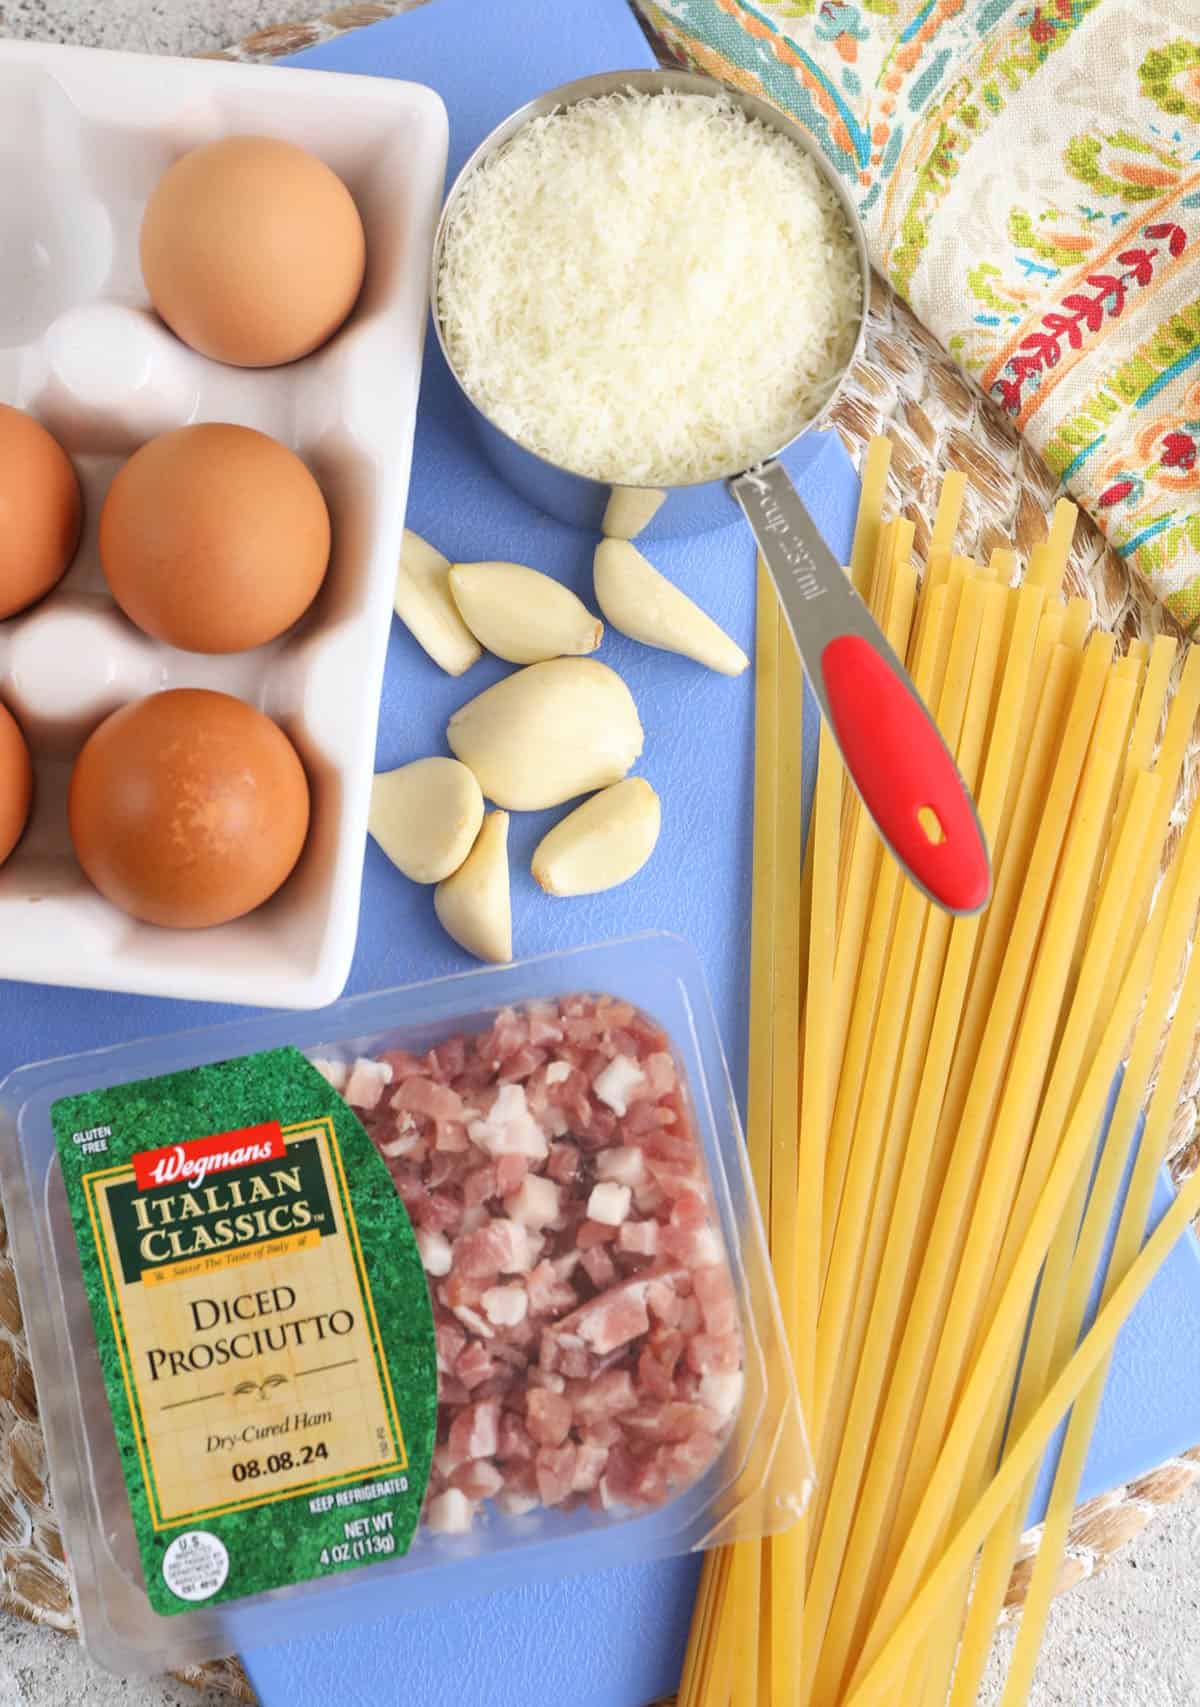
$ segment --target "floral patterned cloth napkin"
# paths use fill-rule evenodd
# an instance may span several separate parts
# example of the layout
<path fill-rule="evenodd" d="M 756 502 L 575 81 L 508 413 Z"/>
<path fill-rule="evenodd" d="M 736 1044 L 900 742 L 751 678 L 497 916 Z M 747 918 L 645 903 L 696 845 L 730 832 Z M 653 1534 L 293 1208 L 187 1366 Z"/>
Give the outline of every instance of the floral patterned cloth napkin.
<path fill-rule="evenodd" d="M 695 68 L 773 100 L 807 126 L 857 193 L 873 261 L 923 321 L 1030 439 L 1107 535 L 1188 628 L 1200 621 L 1200 0 L 753 0 L 636 0 L 647 20 L 672 50 Z"/>

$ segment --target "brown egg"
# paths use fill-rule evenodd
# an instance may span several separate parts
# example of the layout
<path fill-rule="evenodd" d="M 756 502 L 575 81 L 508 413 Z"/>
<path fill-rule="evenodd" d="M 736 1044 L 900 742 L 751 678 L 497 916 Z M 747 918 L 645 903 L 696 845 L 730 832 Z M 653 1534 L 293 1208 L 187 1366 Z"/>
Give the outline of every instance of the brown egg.
<path fill-rule="evenodd" d="M 26 825 L 32 803 L 33 781 L 30 755 L 21 730 L 12 715 L 0 703 L 0 867 L 4 864 L 18 843 Z"/>
<path fill-rule="evenodd" d="M 331 536 L 329 514 L 317 481 L 294 453 L 265 434 L 237 425 L 201 424 L 170 431 L 144 445 L 116 474 L 100 515 L 99 544 L 102 567 L 114 597 L 130 620 L 151 635 L 181 649 L 204 653 L 238 652 L 264 644 L 292 625 L 312 603 L 327 570 Z"/>
<path fill-rule="evenodd" d="M 80 535 L 82 504 L 79 485 L 73 466 L 57 441 L 33 418 L 12 406 L 0 404 L 0 620 L 22 610 L 46 594 L 64 574 L 75 552 Z"/>
<path fill-rule="evenodd" d="M 117 710 L 98 727 L 82 749 L 72 773 L 68 802 L 70 831 L 78 859 L 90 881 L 111 903 L 140 920 L 172 928 L 199 928 L 228 922 L 260 906 L 284 883 L 297 862 L 306 837 L 309 818 L 309 791 L 304 769 L 290 741 L 272 721 L 237 698 L 205 690 L 182 689 L 163 692 Z"/>
<path fill-rule="evenodd" d="M 347 187 L 321 160 L 293 144 L 265 137 L 235 136 L 194 149 L 174 163 L 156 187 L 146 207 L 141 232 L 141 266 L 146 287 L 160 316 L 186 344 L 219 361 L 246 367 L 274 366 L 304 357 L 329 339 L 351 312 L 361 288 L 365 264 L 365 238 L 359 212 Z"/>

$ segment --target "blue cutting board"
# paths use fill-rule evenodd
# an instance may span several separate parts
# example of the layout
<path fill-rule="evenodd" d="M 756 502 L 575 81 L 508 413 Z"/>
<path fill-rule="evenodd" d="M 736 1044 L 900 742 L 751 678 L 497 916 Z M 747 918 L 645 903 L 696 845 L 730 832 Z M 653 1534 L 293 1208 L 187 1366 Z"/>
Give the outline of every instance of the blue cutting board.
<path fill-rule="evenodd" d="M 364 1707 L 636 1707 L 676 1688 L 699 1561 L 680 1561 L 523 1587 L 430 1610 L 403 1612 L 392 1584 L 365 1573 L 360 1591 L 365 1627 L 243 1654 L 264 1707 L 304 1707 L 331 1699 Z M 647 728 L 644 770 L 664 799 L 664 831 L 655 859 L 635 883 L 613 896 L 551 904 L 531 886 L 527 857 L 553 814 L 516 818 L 513 827 L 514 913 L 518 952 L 534 952 L 657 924 L 693 940 L 705 962 L 739 1097 L 745 1084 L 753 692 L 749 677 L 734 684 L 609 635 L 601 655 L 629 679 Z M 450 177 L 492 126 L 525 100 L 574 76 L 653 63 L 645 38 L 622 0 L 434 0 L 417 11 L 300 54 L 293 63 L 332 70 L 411 78 L 434 86 L 451 114 Z M 1200 1263 L 1191 1239 L 1181 1243 L 1123 1334 L 1088 1466 L 1084 1494 L 1103 1492 L 1200 1440 Z M 514 558 L 556 573 L 588 598 L 592 542 L 524 506 L 482 464 L 443 362 L 431 339 L 426 359 L 410 501 L 410 523 L 453 557 Z M 372 846 L 367 855 L 364 922 L 351 988 L 440 973 L 458 961 L 432 921 L 427 896 L 399 882 Z M 463 698 L 464 684 L 448 682 L 398 628 L 391 645 L 379 735 L 378 766 L 393 766 L 437 747 L 444 718 Z M 748 536 L 736 527 L 704 538 L 655 545 L 655 562 L 705 604 L 746 648 L 752 648 L 754 555 Z M 810 439 L 792 466 L 830 546 L 846 558 L 857 494 L 857 479 L 837 440 Z M 482 687 L 502 670 L 479 665 L 466 685 Z M 1154 1216 L 1170 1199 L 1164 1183 Z"/>

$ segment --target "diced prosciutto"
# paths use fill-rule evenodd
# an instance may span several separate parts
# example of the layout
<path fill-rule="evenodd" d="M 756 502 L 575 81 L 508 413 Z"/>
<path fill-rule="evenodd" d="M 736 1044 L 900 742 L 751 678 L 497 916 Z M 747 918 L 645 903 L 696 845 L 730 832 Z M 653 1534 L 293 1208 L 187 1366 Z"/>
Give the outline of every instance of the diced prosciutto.
<path fill-rule="evenodd" d="M 646 1076 L 637 1061 L 625 1055 L 618 1055 L 607 1063 L 593 1081 L 593 1087 L 597 1096 L 618 1116 L 624 1116 L 628 1111 L 628 1105 L 634 1096 L 646 1083 Z"/>
<path fill-rule="evenodd" d="M 578 1295 L 570 1284 L 559 1277 L 555 1265 L 548 1261 L 541 1261 L 526 1278 L 526 1287 L 530 1311 L 536 1316 L 547 1316 L 560 1314 L 565 1310 L 573 1310 L 578 1301 Z"/>
<path fill-rule="evenodd" d="M 449 1273 L 452 1265 L 452 1253 L 450 1243 L 440 1231 L 419 1227 L 416 1231 L 416 1239 L 424 1268 L 431 1276 L 442 1277 Z"/>
<path fill-rule="evenodd" d="M 505 1203 L 511 1218 L 530 1228 L 542 1228 L 558 1220 L 560 1212 L 560 1200 L 559 1191 L 554 1179 L 536 1175 L 528 1175 L 522 1181 L 511 1202 Z"/>
<path fill-rule="evenodd" d="M 598 1356 L 604 1357 L 610 1352 L 635 1340 L 648 1331 L 650 1325 L 643 1287 L 628 1287 L 603 1293 L 577 1316 L 576 1332 Z"/>
<path fill-rule="evenodd" d="M 449 1534 L 467 1533 L 474 1526 L 475 1506 L 459 1489 L 450 1488 L 429 1501 L 424 1511 L 424 1521 L 432 1531 Z"/>
<path fill-rule="evenodd" d="M 690 1484 L 713 1463 L 720 1449 L 721 1441 L 717 1434 L 698 1429 L 675 1444 L 661 1456 L 673 1491 Z"/>
<path fill-rule="evenodd" d="M 468 1135 L 473 1142 L 493 1155 L 518 1154 L 537 1160 L 543 1160 L 548 1154 L 547 1136 L 530 1110 L 524 1089 L 520 1084 L 511 1083 L 502 1085 L 486 1118 L 468 1123 Z"/>
<path fill-rule="evenodd" d="M 616 1114 L 599 1105 L 593 1100 L 587 1113 L 578 1118 L 572 1129 L 572 1135 L 585 1142 L 592 1151 L 611 1146 L 618 1133 L 619 1123 Z"/>
<path fill-rule="evenodd" d="M 536 1448 L 534 1439 L 515 1412 L 506 1411 L 500 1421 L 497 1456 L 501 1461 L 532 1460 Z"/>
<path fill-rule="evenodd" d="M 593 1442 L 580 1443 L 577 1451 L 572 1485 L 574 1493 L 588 1493 L 597 1487 L 608 1460 L 609 1449 Z"/>
<path fill-rule="evenodd" d="M 516 1492 L 510 1489 L 506 1489 L 497 1496 L 495 1503 L 505 1515 L 517 1518 L 527 1516 L 538 1508 L 539 1500 L 535 1495 Z"/>
<path fill-rule="evenodd" d="M 721 1262 L 723 1254 L 719 1237 L 711 1227 L 706 1226 L 692 1230 L 678 1228 L 669 1225 L 662 1229 L 661 1248 L 665 1253 L 682 1261 L 691 1268 L 700 1268 L 712 1266 Z"/>
<path fill-rule="evenodd" d="M 540 1067 L 546 1063 L 546 1053 L 529 1045 L 525 1045 L 506 1060 L 500 1070 L 499 1077 L 501 1083 L 505 1083 L 526 1080 Z"/>
<path fill-rule="evenodd" d="M 676 1443 L 688 1440 L 694 1434 L 711 1428 L 715 1420 L 711 1412 L 703 1405 L 673 1402 L 665 1405 L 641 1405 L 625 1417 L 625 1425 L 628 1430 L 651 1440 Z"/>
<path fill-rule="evenodd" d="M 606 1181 L 595 1186 L 588 1199 L 587 1213 L 590 1221 L 617 1228 L 627 1219 L 631 1208 L 632 1194 L 630 1186 Z"/>
<path fill-rule="evenodd" d="M 432 1231 L 456 1233 L 460 1230 L 463 1216 L 463 1203 L 454 1195 L 447 1192 L 429 1193 L 413 1211 L 414 1218 L 420 1226 Z"/>
<path fill-rule="evenodd" d="M 469 1459 L 492 1457 L 497 1452 L 500 1405 L 496 1399 L 484 1399 L 469 1405 L 460 1411 L 450 1428 L 448 1442 L 451 1455 L 458 1464 Z"/>
<path fill-rule="evenodd" d="M 482 1303 L 485 1315 L 495 1327 L 515 1327 L 525 1319 L 528 1311 L 528 1297 L 524 1287 L 517 1285 L 491 1287 L 483 1293 Z"/>
<path fill-rule="evenodd" d="M 340 1093 L 344 1091 L 350 1070 L 344 1061 L 314 1057 L 310 1063 L 334 1090 Z"/>
<path fill-rule="evenodd" d="M 665 1194 L 652 1179 L 647 1184 L 634 1188 L 634 1205 L 639 1215 L 649 1218 L 654 1217 L 667 1201 Z"/>
<path fill-rule="evenodd" d="M 469 1150 L 468 1138 L 464 1128 L 459 1122 L 437 1122 L 435 1142 L 435 1149 L 441 1152 L 464 1154 Z"/>
<path fill-rule="evenodd" d="M 599 1153 L 596 1159 L 596 1175 L 600 1181 L 613 1181 L 631 1188 L 644 1184 L 647 1177 L 644 1152 L 637 1146 L 617 1146 Z"/>
<path fill-rule="evenodd" d="M 719 1336 L 730 1336 L 738 1331 L 737 1306 L 727 1266 L 723 1265 L 698 1268 L 693 1275 L 694 1292 L 702 1314 L 706 1330 L 711 1334 Z"/>
<path fill-rule="evenodd" d="M 450 1486 L 459 1490 L 470 1500 L 479 1501 L 490 1499 L 500 1492 L 504 1485 L 504 1478 L 497 1466 L 487 1460 L 478 1460 L 462 1466 L 451 1475 Z"/>
<path fill-rule="evenodd" d="M 501 1154 L 496 1164 L 497 1190 L 500 1196 L 507 1198 L 516 1194 L 524 1184 L 528 1170 L 528 1160 L 521 1154 Z"/>
<path fill-rule="evenodd" d="M 699 1304 L 695 1296 L 682 1296 L 679 1301 L 677 1324 L 680 1330 L 689 1341 L 702 1332 L 703 1320 Z"/>
<path fill-rule="evenodd" d="M 697 1191 L 691 1190 L 680 1195 L 673 1204 L 670 1214 L 670 1226 L 682 1230 L 693 1231 L 706 1227 L 708 1223 L 708 1212 L 706 1203 Z"/>
<path fill-rule="evenodd" d="M 686 1160 L 691 1140 L 680 1139 L 666 1129 L 673 1127 L 675 1120 L 674 1111 L 648 1102 L 641 1102 L 631 1109 L 623 1127 L 627 1136 L 636 1137 L 644 1143 L 648 1150 Z"/>
<path fill-rule="evenodd" d="M 741 1368 L 741 1344 L 735 1333 L 723 1336 L 700 1332 L 690 1339 L 687 1346 L 687 1365 L 697 1374 L 703 1377 L 710 1375 L 729 1375 Z"/>
<path fill-rule="evenodd" d="M 380 1145 L 381 1152 L 387 1160 L 409 1157 L 419 1161 L 424 1159 L 428 1151 L 428 1143 L 415 1126 L 406 1131 L 402 1126 L 396 1135 Z"/>
<path fill-rule="evenodd" d="M 632 1113 L 626 1124 L 626 1132 L 636 1137 L 648 1157 L 652 1156 L 662 1160 L 690 1163 L 691 1138 L 674 1130 L 675 1113 L 670 1109 L 642 1104 Z"/>
<path fill-rule="evenodd" d="M 566 1250 L 553 1259 L 553 1267 L 556 1275 L 560 1281 L 568 1281 L 572 1278 L 582 1259 L 582 1252 L 577 1248 Z"/>
<path fill-rule="evenodd" d="M 487 1164 L 472 1169 L 463 1176 L 462 1183 L 463 1202 L 469 1207 L 477 1207 L 498 1196 L 498 1173 L 496 1164 Z"/>
<path fill-rule="evenodd" d="M 700 1381 L 700 1396 L 702 1401 L 712 1413 L 723 1419 L 735 1415 L 740 1406 L 744 1390 L 744 1376 L 740 1370 L 735 1371 L 705 1374 Z"/>
<path fill-rule="evenodd" d="M 463 1036 L 456 1036 L 439 1045 L 429 1053 L 426 1059 L 426 1066 L 431 1076 L 441 1083 L 453 1083 L 461 1077 L 467 1064 L 467 1050 L 468 1040 Z"/>
<path fill-rule="evenodd" d="M 388 1050 L 381 1053 L 380 1060 L 392 1069 L 392 1082 L 398 1082 L 408 1077 L 418 1076 L 428 1071 L 427 1061 L 404 1050 Z"/>
<path fill-rule="evenodd" d="M 598 1244 L 590 1247 L 582 1256 L 582 1265 L 596 1289 L 601 1290 L 612 1284 L 617 1277 L 617 1269 L 606 1247 Z"/>
<path fill-rule="evenodd" d="M 637 1373 L 639 1388 L 643 1395 L 669 1403 L 676 1395 L 676 1371 L 685 1347 L 682 1334 L 665 1330 L 650 1335 L 640 1354 Z"/>
<path fill-rule="evenodd" d="M 557 1448 L 543 1447 L 536 1453 L 535 1464 L 538 1490 L 543 1504 L 550 1507 L 562 1504 L 574 1490 L 574 1485 L 578 1448 L 572 1444 L 568 1443 Z"/>
<path fill-rule="evenodd" d="M 496 1363 L 491 1351 L 479 1339 L 469 1339 L 459 1353 L 453 1365 L 453 1373 L 465 1389 L 469 1392 L 491 1379 L 495 1373 Z"/>
<path fill-rule="evenodd" d="M 668 1327 L 676 1325 L 680 1320 L 683 1302 L 675 1288 L 667 1280 L 649 1281 L 646 1292 L 648 1309 L 653 1319 Z"/>
<path fill-rule="evenodd" d="M 618 1420 L 610 1418 L 589 1422 L 585 1421 L 578 1430 L 582 1444 L 596 1444 L 608 1449 L 620 1443 L 624 1437 Z"/>
<path fill-rule="evenodd" d="M 365 1058 L 358 1058 L 350 1070 L 342 1094 L 351 1106 L 368 1110 L 376 1108 L 382 1097 L 385 1088 L 391 1082 L 393 1074 L 391 1066 L 385 1061 L 376 1061 Z"/>
<path fill-rule="evenodd" d="M 594 1245 L 614 1242 L 617 1237 L 617 1226 L 609 1222 L 600 1222 L 587 1219 L 578 1226 L 576 1237 L 576 1247 L 581 1253 Z"/>
<path fill-rule="evenodd" d="M 451 1373 L 454 1369 L 455 1361 L 467 1343 L 467 1337 L 464 1331 L 454 1322 L 438 1320 L 435 1329 L 438 1365 L 440 1373 Z"/>
<path fill-rule="evenodd" d="M 466 1110 L 462 1097 L 449 1086 L 426 1077 L 413 1076 L 403 1079 L 390 1099 L 391 1108 L 399 1112 L 407 1112 L 437 1121 L 466 1122 Z"/>
<path fill-rule="evenodd" d="M 498 1275 L 525 1272 L 532 1267 L 527 1229 L 511 1219 L 493 1219 L 460 1239 L 454 1253 L 454 1271 L 465 1279 L 489 1280 Z"/>
<path fill-rule="evenodd" d="M 561 1394 L 565 1391 L 566 1383 L 563 1376 L 554 1371 L 543 1369 L 540 1365 L 528 1371 L 528 1383 L 531 1390 L 541 1389 L 556 1394 Z"/>
<path fill-rule="evenodd" d="M 626 1002 L 583 995 L 502 1011 L 487 1031 L 450 1037 L 420 1057 L 402 1049 L 334 1068 L 327 1058 L 315 1063 L 360 1112 L 412 1220 L 433 1303 L 439 1375 L 438 1438 L 424 1515 L 427 1528 L 451 1537 L 469 1531 L 489 1505 L 511 1517 L 584 1505 L 614 1513 L 642 1510 L 672 1498 L 707 1470 L 725 1446 L 744 1393 L 743 1350 L 736 1296 L 712 1207 L 706 1169 L 669 1043 L 660 1028 Z"/>
<path fill-rule="evenodd" d="M 695 1190 L 697 1182 L 695 1168 L 656 1156 L 647 1156 L 647 1168 L 652 1180 L 666 1200 L 672 1201 Z"/>
<path fill-rule="evenodd" d="M 531 1439 L 544 1446 L 560 1446 L 567 1438 L 574 1420 L 573 1406 L 566 1397 L 546 1390 L 534 1388 L 526 1394 L 527 1428 Z"/>
<path fill-rule="evenodd" d="M 472 1334 L 489 1340 L 494 1338 L 495 1331 L 484 1317 L 471 1306 L 461 1303 L 452 1306 L 454 1315 Z"/>
<path fill-rule="evenodd" d="M 668 1096 L 675 1089 L 677 1081 L 677 1074 L 674 1060 L 670 1053 L 665 1051 L 657 1051 L 645 1055 L 642 1060 L 643 1069 L 656 1097 Z"/>
<path fill-rule="evenodd" d="M 572 1391 L 573 1412 L 576 1419 L 587 1426 L 606 1421 L 637 1408 L 639 1400 L 632 1373 L 628 1368 L 608 1371 L 582 1389 Z"/>
<path fill-rule="evenodd" d="M 592 1375 L 593 1358 L 582 1338 L 573 1334 L 561 1334 L 557 1341 L 554 1355 L 557 1368 L 565 1378 L 575 1381 L 585 1381 Z M 556 1344 L 548 1335 L 543 1335 L 543 1346 Z"/>
<path fill-rule="evenodd" d="M 692 1270 L 723 1265 L 723 1250 L 719 1236 L 709 1221 L 707 1204 L 697 1191 L 693 1189 L 681 1193 L 672 1203 L 668 1223 L 662 1230 L 661 1247 L 666 1254 L 684 1263 Z"/>
<path fill-rule="evenodd" d="M 627 1254 L 644 1257 L 654 1257 L 658 1254 L 660 1229 L 658 1223 L 652 1219 L 626 1222 L 618 1229 L 617 1249 Z"/>
<path fill-rule="evenodd" d="M 556 1008 L 548 1004 L 543 1008 L 528 1007 L 527 1012 L 529 1023 L 529 1040 L 532 1045 L 540 1047 L 562 1041 L 563 1033 Z"/>

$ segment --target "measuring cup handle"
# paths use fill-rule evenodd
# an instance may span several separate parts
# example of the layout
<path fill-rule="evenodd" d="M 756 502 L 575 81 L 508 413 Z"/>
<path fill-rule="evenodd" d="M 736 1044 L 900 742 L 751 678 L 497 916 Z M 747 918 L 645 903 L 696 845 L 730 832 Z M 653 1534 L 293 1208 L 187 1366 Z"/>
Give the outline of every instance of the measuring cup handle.
<path fill-rule="evenodd" d="M 826 545 L 782 465 L 770 463 L 731 482 L 731 490 L 746 515 L 775 584 L 813 691 L 842 753 L 846 769 L 883 838 L 910 878 L 937 904 L 956 915 L 979 912 L 991 895 L 989 854 L 973 801 L 932 717 L 891 647 Z"/>

